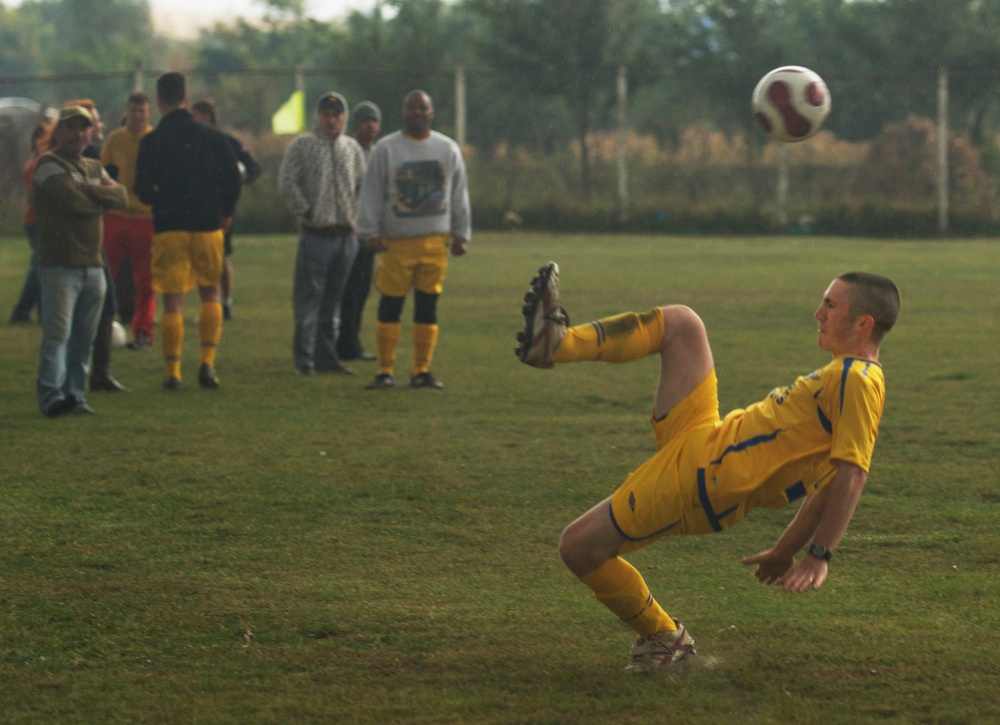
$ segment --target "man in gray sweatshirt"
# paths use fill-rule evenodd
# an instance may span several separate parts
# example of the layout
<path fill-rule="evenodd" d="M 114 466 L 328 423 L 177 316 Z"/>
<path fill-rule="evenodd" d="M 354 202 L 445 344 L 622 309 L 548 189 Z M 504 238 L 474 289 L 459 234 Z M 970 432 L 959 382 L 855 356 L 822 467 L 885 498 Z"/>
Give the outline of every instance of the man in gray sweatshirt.
<path fill-rule="evenodd" d="M 465 165 L 458 143 L 431 128 L 435 110 L 428 94 L 418 89 L 407 94 L 403 106 L 403 128 L 379 140 L 369 159 L 369 169 L 362 186 L 359 234 L 369 249 L 382 254 L 375 280 L 381 296 L 377 314 L 376 333 L 378 372 L 368 389 L 389 389 L 395 386 L 394 370 L 397 344 L 401 335 L 400 318 L 406 296 L 414 291 L 414 312 L 412 329 L 413 361 L 410 383 L 411 388 L 441 389 L 445 386 L 431 374 L 430 367 L 438 338 L 437 309 L 450 254 L 457 257 L 466 254 L 471 233 L 471 217 Z"/>

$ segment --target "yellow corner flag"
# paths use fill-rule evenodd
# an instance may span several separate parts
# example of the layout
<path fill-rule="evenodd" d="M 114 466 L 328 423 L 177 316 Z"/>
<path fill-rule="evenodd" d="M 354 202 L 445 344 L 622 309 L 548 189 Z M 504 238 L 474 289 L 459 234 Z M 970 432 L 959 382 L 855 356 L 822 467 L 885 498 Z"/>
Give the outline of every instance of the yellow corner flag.
<path fill-rule="evenodd" d="M 272 130 L 275 135 L 289 135 L 301 133 L 305 129 L 304 114 L 304 92 L 297 89 L 272 117 Z"/>

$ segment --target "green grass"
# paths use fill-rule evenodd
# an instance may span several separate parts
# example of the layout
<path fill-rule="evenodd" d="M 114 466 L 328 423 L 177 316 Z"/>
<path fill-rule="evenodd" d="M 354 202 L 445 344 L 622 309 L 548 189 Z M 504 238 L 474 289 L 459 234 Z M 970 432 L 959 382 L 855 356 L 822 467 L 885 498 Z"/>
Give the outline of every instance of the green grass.
<path fill-rule="evenodd" d="M 188 322 L 183 392 L 162 392 L 160 353 L 116 352 L 112 370 L 134 393 L 90 396 L 96 417 L 45 420 L 35 406 L 38 328 L 0 326 L 0 491 L 0 722 L 689 723 L 989 722 L 1000 719 L 996 695 L 1000 528 L 997 344 L 1000 334 L 996 281 L 1000 245 L 987 241 L 893 242 L 816 238 L 742 239 L 517 235 L 480 235 L 468 256 L 452 262 L 440 308 L 442 330 L 434 372 L 449 385 L 445 391 L 365 391 L 373 364 L 359 363 L 359 378 L 297 377 L 290 360 L 292 237 L 243 237 L 237 241 L 237 319 L 226 324 L 217 362 L 224 388 L 214 393 L 196 387 L 196 329 Z M 797 597 L 757 584 L 739 557 L 768 547 L 794 511 L 759 512 L 727 534 L 662 542 L 631 557 L 668 610 L 692 628 L 704 666 L 652 679 L 632 678 L 621 670 L 632 636 L 560 565 L 555 546 L 564 524 L 613 490 L 653 449 L 647 421 L 657 368 L 654 359 L 623 366 L 581 365 L 540 372 L 518 364 L 512 353 L 522 295 L 535 268 L 552 257 L 561 263 L 563 299 L 574 321 L 669 302 L 689 303 L 703 315 L 712 337 L 724 409 L 744 405 L 824 363 L 811 316 L 827 283 L 839 272 L 860 268 L 889 274 L 903 290 L 903 315 L 882 349 L 889 397 L 867 491 L 823 589 Z M 0 238 L 0 297 L 6 315 L 19 288 L 28 253 L 22 238 Z M 400 353 L 404 377 L 411 351 L 406 323 Z"/>

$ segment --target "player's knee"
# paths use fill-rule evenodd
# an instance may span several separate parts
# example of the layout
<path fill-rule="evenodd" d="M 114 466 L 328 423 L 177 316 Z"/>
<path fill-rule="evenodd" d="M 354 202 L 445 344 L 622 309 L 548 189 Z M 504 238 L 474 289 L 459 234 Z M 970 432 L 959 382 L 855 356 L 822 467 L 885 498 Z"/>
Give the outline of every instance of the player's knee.
<path fill-rule="evenodd" d="M 414 298 L 415 302 L 414 318 L 414 322 L 421 324 L 432 325 L 437 325 L 436 308 L 439 295 L 422 292 L 419 290 L 415 290 Z"/>
<path fill-rule="evenodd" d="M 559 553 L 562 560 L 569 570 L 577 576 L 583 576 L 598 567 L 603 560 L 596 558 L 582 527 L 574 523 L 566 527 L 559 540 Z"/>
<path fill-rule="evenodd" d="M 562 533 L 559 540 L 558 549 L 560 557 L 566 566 L 572 570 L 574 569 L 573 563 L 575 560 L 577 552 L 577 543 L 573 535 L 572 528 L 570 524 Z"/>
<path fill-rule="evenodd" d="M 383 295 L 380 300 L 377 315 L 378 321 L 384 323 L 398 323 L 400 320 L 405 298 L 401 297 L 394 297 Z"/>
<path fill-rule="evenodd" d="M 673 340 L 682 340 L 703 339 L 708 337 L 704 323 L 698 314 L 692 309 L 684 305 L 672 305 L 661 308 L 664 316 L 665 342 Z"/>

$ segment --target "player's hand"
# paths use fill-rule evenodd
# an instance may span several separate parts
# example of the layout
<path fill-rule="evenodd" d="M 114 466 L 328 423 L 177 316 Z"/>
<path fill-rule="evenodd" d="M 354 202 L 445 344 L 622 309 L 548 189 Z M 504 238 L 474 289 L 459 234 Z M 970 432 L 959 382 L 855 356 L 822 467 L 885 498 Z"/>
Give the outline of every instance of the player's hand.
<path fill-rule="evenodd" d="M 770 584 L 781 581 L 783 577 L 795 564 L 794 556 L 782 554 L 772 549 L 755 555 L 743 558 L 741 562 L 745 565 L 757 565 L 754 575 L 761 583 Z"/>
<path fill-rule="evenodd" d="M 781 585 L 787 591 L 795 593 L 805 592 L 809 589 L 818 589 L 822 584 L 827 576 L 829 564 L 826 560 L 808 555 L 792 567 L 781 579 Z"/>
<path fill-rule="evenodd" d="M 364 245 L 367 250 L 377 253 L 386 251 L 389 248 L 387 243 L 383 237 L 371 237 L 364 241 Z"/>
<path fill-rule="evenodd" d="M 466 240 L 458 238 L 453 238 L 451 245 L 451 254 L 454 256 L 462 256 L 468 251 L 468 243 Z"/>

